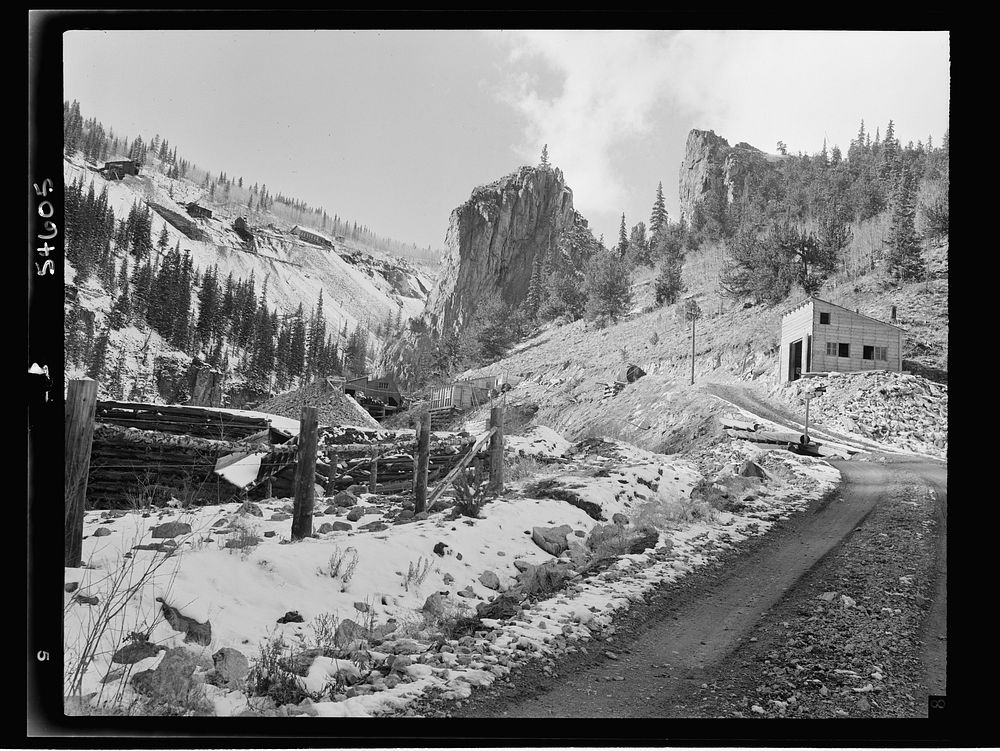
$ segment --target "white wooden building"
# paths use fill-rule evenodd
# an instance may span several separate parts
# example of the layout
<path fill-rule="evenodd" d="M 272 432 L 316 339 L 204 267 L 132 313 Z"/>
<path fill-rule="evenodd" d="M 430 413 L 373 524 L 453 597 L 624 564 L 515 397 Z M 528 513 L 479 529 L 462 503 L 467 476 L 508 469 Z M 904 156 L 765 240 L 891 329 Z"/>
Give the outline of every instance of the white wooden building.
<path fill-rule="evenodd" d="M 792 308 L 783 315 L 781 333 L 779 383 L 797 380 L 803 373 L 840 372 L 853 372 L 869 370 L 902 371 L 902 330 L 896 326 L 813 297 Z"/>

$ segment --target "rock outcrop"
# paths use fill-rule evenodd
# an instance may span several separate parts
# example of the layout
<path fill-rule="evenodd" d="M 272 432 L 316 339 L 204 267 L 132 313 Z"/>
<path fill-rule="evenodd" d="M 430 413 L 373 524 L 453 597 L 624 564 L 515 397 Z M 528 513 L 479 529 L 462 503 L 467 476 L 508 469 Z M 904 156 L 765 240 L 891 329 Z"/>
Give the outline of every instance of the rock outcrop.
<path fill-rule="evenodd" d="M 768 154 L 743 141 L 731 147 L 725 138 L 718 136 L 714 132 L 694 129 L 689 133 L 679 175 L 679 201 L 681 218 L 690 223 L 698 203 L 706 200 L 713 189 L 722 190 L 728 204 L 738 201 L 747 190 L 753 190 L 754 178 L 762 176 L 775 169 L 774 163 L 783 157 Z"/>
<path fill-rule="evenodd" d="M 490 293 L 498 292 L 505 303 L 517 305 L 526 298 L 535 260 L 547 253 L 556 255 L 563 232 L 587 223 L 573 208 L 573 196 L 559 168 L 525 167 L 489 185 L 476 188 L 468 200 L 452 212 L 446 238 L 447 253 L 441 274 L 427 301 L 425 316 L 431 328 L 439 333 L 455 331 L 470 320 L 478 301 Z M 581 257 L 571 258 L 571 262 L 581 262 Z"/>

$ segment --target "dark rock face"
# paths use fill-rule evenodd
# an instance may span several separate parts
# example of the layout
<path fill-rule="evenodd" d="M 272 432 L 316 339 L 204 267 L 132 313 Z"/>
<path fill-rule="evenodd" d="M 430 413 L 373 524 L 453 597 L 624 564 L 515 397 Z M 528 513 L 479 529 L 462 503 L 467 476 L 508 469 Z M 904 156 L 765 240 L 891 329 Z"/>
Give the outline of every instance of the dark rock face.
<path fill-rule="evenodd" d="M 731 147 L 726 139 L 717 135 L 712 131 L 695 130 L 689 133 L 679 173 L 679 198 L 681 218 L 690 223 L 697 204 L 705 199 L 716 181 L 725 192 L 726 200 L 730 204 L 738 200 L 748 190 L 752 190 L 757 178 L 775 169 L 773 161 L 781 158 L 770 155 L 742 141 Z"/>

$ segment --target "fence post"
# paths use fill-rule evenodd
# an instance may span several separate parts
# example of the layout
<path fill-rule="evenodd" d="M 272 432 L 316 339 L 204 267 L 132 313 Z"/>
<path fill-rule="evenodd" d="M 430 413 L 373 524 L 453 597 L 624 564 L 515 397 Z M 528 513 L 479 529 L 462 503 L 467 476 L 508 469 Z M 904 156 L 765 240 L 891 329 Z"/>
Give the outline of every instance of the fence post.
<path fill-rule="evenodd" d="M 378 471 L 379 449 L 374 449 L 370 467 L 369 488 L 369 492 L 373 494 L 376 492 Z"/>
<path fill-rule="evenodd" d="M 329 455 L 329 465 L 327 471 L 326 495 L 329 497 L 335 495 L 336 486 L 335 488 L 338 459 L 336 452 Z"/>
<path fill-rule="evenodd" d="M 64 490 L 65 500 L 65 531 L 64 566 L 77 568 L 82 562 L 82 542 L 86 492 L 91 453 L 98 383 L 94 380 L 85 378 L 71 380 L 68 387 L 68 394 L 65 406 L 65 480 Z"/>
<path fill-rule="evenodd" d="M 428 412 L 422 415 L 421 420 L 418 424 L 417 443 L 417 451 L 415 467 L 414 508 L 415 513 L 420 513 L 424 511 L 426 506 L 430 435 L 431 431 L 431 420 L 430 413 Z"/>
<path fill-rule="evenodd" d="M 299 540 L 312 535 L 312 524 L 315 500 L 315 478 L 318 435 L 317 408 L 310 406 L 302 406 L 298 443 L 298 455 L 295 474 L 295 489 L 291 535 L 291 540 Z"/>
<path fill-rule="evenodd" d="M 503 466 L 503 406 L 494 406 L 491 411 L 489 428 L 495 426 L 496 430 L 490 439 L 489 457 L 490 465 L 490 476 L 488 489 L 495 493 L 502 493 L 504 489 Z"/>

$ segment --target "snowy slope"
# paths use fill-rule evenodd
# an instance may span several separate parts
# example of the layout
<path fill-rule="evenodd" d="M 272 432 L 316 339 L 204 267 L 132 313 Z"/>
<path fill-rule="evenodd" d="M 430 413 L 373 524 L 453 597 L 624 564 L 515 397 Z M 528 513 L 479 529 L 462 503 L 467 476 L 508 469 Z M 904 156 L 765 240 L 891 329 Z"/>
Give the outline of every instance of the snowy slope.
<path fill-rule="evenodd" d="M 214 210 L 213 219 L 195 220 L 198 226 L 211 240 L 207 242 L 192 240 L 154 211 L 151 234 L 155 241 L 165 225 L 172 248 L 178 241 L 182 250 L 190 250 L 196 268 L 201 271 L 218 263 L 220 281 L 232 272 L 234 279 L 246 279 L 253 273 L 259 292 L 264 279 L 268 279 L 268 302 L 284 313 L 293 313 L 301 302 L 306 313 L 316 304 L 322 290 L 328 331 L 340 331 L 345 323 L 351 331 L 359 324 L 374 326 L 401 311 L 403 321 L 422 312 L 427 290 L 433 285 L 431 279 L 406 261 L 382 254 L 352 253 L 343 255 L 360 258 L 353 264 L 336 251 L 308 244 L 289 234 L 292 225 L 268 216 L 260 222 L 275 224 L 275 229 L 262 228 L 258 235 L 258 252 L 248 251 L 231 227 L 236 217 L 246 215 L 238 207 L 228 208 L 204 200 L 202 189 L 184 180 L 172 180 L 155 171 L 118 181 L 107 180 L 87 167 L 79 156 L 64 160 L 64 175 L 67 185 L 83 174 L 86 182 L 93 180 L 96 194 L 107 186 L 110 205 L 117 219 L 124 219 L 135 202 L 150 202 L 187 217 L 183 204 L 197 200 Z M 95 302 L 94 310 L 106 314 L 109 300 Z M 398 281 L 394 285 L 386 276 L 394 276 Z M 169 197 L 172 186 L 175 198 Z"/>

